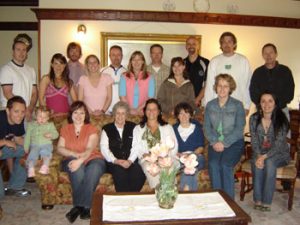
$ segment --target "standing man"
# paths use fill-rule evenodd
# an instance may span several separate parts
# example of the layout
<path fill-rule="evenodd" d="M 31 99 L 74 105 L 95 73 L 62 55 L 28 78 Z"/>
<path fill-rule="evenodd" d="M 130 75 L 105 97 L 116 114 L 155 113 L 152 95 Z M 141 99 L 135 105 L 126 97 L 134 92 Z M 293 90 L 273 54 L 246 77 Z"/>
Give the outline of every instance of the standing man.
<path fill-rule="evenodd" d="M 3 196 L 5 190 L 5 195 L 13 195 L 21 197 L 27 196 L 31 194 L 28 190 L 24 189 L 23 187 L 26 181 L 26 172 L 25 168 L 20 165 L 20 159 L 24 156 L 25 152 L 23 147 L 24 141 L 23 135 L 25 134 L 24 123 L 24 119 L 26 112 L 26 103 L 22 97 L 18 96 L 14 96 L 8 100 L 7 103 L 6 109 L 0 111 L 0 160 L 9 159 L 14 159 L 13 163 L 12 174 L 11 172 L 7 188 L 4 189 L 2 174 L 0 170 L 0 200 Z"/>
<path fill-rule="evenodd" d="M 195 102 L 196 106 L 200 106 L 202 100 L 204 95 L 204 91 L 205 89 L 204 87 L 206 79 L 207 69 L 209 62 L 209 60 L 199 55 L 200 51 L 200 44 L 198 38 L 195 36 L 191 36 L 187 38 L 186 43 L 186 49 L 188 53 L 188 56 L 184 59 L 186 67 L 186 69 L 189 75 L 189 78 L 194 87 L 195 97 Z"/>
<path fill-rule="evenodd" d="M 69 59 L 68 63 L 69 73 L 69 77 L 73 82 L 73 83 L 75 86 L 76 93 L 78 94 L 78 83 L 80 76 L 84 75 L 85 73 L 84 65 L 79 61 L 82 55 L 82 49 L 79 43 L 74 42 L 70 42 L 67 47 L 67 56 Z"/>
<path fill-rule="evenodd" d="M 204 97 L 204 103 L 205 105 L 211 100 L 217 97 L 213 87 L 215 81 L 215 77 L 220 74 L 230 74 L 234 79 L 236 83 L 236 90 L 232 93 L 232 97 L 236 98 L 242 102 L 246 111 L 246 114 L 248 114 L 251 102 L 250 98 L 249 91 L 250 80 L 252 75 L 250 65 L 248 59 L 244 56 L 240 54 L 235 52 L 237 45 L 237 40 L 234 34 L 230 32 L 224 32 L 219 39 L 220 47 L 223 53 L 214 57 L 210 62 L 208 69 L 207 79 Z"/>
<path fill-rule="evenodd" d="M 32 46 L 32 39 L 26 34 L 18 34 L 14 40 L 12 47 L 13 52 L 12 55 L 12 60 L 5 65 L 0 69 L 0 80 L 1 88 L 0 99 L 0 103 L 1 109 L 5 108 L 9 99 L 16 95 L 23 96 L 26 103 L 26 121 L 30 121 L 33 112 L 37 101 L 38 96 L 36 80 L 36 76 L 35 72 L 33 68 L 25 64 L 25 62 L 28 56 L 28 53 Z"/>
<path fill-rule="evenodd" d="M 274 44 L 268 43 L 263 46 L 262 51 L 262 56 L 266 63 L 255 70 L 251 79 L 250 88 L 250 93 L 251 99 L 257 106 L 259 103 L 260 95 L 267 90 L 276 95 L 279 101 L 279 106 L 285 113 L 288 119 L 289 117 L 289 112 L 287 106 L 294 98 L 294 90 L 295 86 L 293 76 L 291 70 L 286 66 L 278 63 L 277 58 L 278 54 L 276 46 Z"/>
<path fill-rule="evenodd" d="M 162 62 L 163 54 L 163 47 L 159 44 L 153 44 L 150 48 L 150 54 L 151 62 L 147 67 L 147 71 L 155 78 L 156 84 L 156 95 L 155 95 L 156 97 L 159 90 L 159 89 L 164 80 L 168 78 L 170 72 L 170 68 Z"/>
<path fill-rule="evenodd" d="M 110 46 L 109 55 L 111 63 L 110 65 L 104 68 L 103 68 L 101 72 L 108 74 L 113 78 L 114 82 L 112 88 L 112 101 L 110 106 L 107 111 L 108 113 L 112 113 L 112 109 L 115 104 L 120 101 L 119 94 L 119 83 L 121 75 L 127 71 L 121 64 L 123 56 L 123 52 L 121 47 L 117 45 Z"/>

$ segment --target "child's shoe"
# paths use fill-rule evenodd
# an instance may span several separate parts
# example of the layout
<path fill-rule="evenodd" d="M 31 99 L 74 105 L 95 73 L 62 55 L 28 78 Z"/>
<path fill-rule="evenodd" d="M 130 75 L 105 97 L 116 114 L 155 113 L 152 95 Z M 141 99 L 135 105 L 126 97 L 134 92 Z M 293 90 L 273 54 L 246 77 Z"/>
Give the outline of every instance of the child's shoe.
<path fill-rule="evenodd" d="M 49 167 L 45 165 L 42 165 L 39 171 L 39 173 L 44 174 L 44 175 L 49 174 Z"/>
<path fill-rule="evenodd" d="M 34 167 L 29 167 L 28 170 L 28 178 L 33 177 L 35 176 L 35 172 Z"/>

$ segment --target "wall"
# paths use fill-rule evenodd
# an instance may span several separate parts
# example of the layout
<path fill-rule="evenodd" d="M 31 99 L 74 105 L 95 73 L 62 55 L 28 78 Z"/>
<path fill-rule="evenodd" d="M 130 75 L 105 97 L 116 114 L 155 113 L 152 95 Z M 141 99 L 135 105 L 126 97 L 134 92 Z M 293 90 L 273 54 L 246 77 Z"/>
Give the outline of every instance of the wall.
<path fill-rule="evenodd" d="M 272 16 L 285 17 L 289 17 L 300 18 L 300 2 L 289 0 L 221 0 L 210 0 L 210 8 L 209 12 L 222 13 L 227 13 L 227 6 L 232 4 L 238 6 L 237 14 L 260 15 Z M 78 8 L 113 9 L 123 9 L 146 10 L 162 11 L 162 4 L 165 0 L 151 0 L 153 1 L 145 0 L 112 0 L 106 1 L 102 0 L 63 0 L 59 1 L 47 0 L 40 0 L 40 8 Z M 176 6 L 176 11 L 187 12 L 193 12 L 193 0 L 169 0 L 175 2 Z"/>
<path fill-rule="evenodd" d="M 261 27 L 239 26 L 212 25 L 198 24 L 184 24 L 140 22 L 92 21 L 56 21 L 44 20 L 41 24 L 41 73 L 46 74 L 49 69 L 49 63 L 52 55 L 57 52 L 65 53 L 65 49 L 68 43 L 73 40 L 78 41 L 76 38 L 76 29 L 79 23 L 85 24 L 87 28 L 87 33 L 85 39 L 81 41 L 83 48 L 83 59 L 89 54 L 95 54 L 100 56 L 100 32 L 125 32 L 148 33 L 183 34 L 197 34 L 202 35 L 202 50 L 201 54 L 207 58 L 211 58 L 220 52 L 218 41 L 220 34 L 225 31 L 231 31 L 236 34 L 238 41 L 238 47 L 237 51 L 247 56 L 253 69 L 263 64 L 263 60 L 261 56 L 261 47 L 268 42 L 272 42 L 278 47 L 279 55 L 278 59 L 281 63 L 289 66 L 293 72 L 296 85 L 295 98 L 290 107 L 298 107 L 297 97 L 300 93 L 300 65 L 299 61 L 300 51 L 300 30 L 296 29 L 268 28 Z M 125 66 L 129 62 L 123 62 Z"/>

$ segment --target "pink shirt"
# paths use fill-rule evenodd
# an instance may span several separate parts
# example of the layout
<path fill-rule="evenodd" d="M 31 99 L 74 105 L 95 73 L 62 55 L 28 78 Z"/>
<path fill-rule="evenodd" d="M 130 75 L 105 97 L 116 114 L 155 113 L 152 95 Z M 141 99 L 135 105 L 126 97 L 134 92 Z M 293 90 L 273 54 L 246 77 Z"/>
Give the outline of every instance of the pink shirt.
<path fill-rule="evenodd" d="M 49 109 L 53 110 L 54 113 L 67 113 L 69 110 L 68 96 L 69 90 L 67 86 L 65 84 L 64 86 L 60 88 L 57 88 L 51 83 L 48 84 L 45 94 L 46 102 L 46 104 Z"/>
<path fill-rule="evenodd" d="M 130 74 L 130 78 L 129 79 L 126 75 L 122 75 L 120 79 L 119 92 L 120 96 L 125 96 L 129 105 L 133 108 L 137 108 L 143 105 L 149 98 L 153 98 L 155 95 L 155 80 L 152 75 L 149 75 L 146 79 L 142 79 L 142 72 L 140 72 L 138 76 L 138 77 L 137 81 L 133 73 Z"/>
<path fill-rule="evenodd" d="M 93 111 L 97 110 L 101 110 L 104 106 L 107 95 L 107 86 L 112 85 L 113 81 L 113 80 L 109 74 L 102 73 L 98 83 L 97 87 L 94 87 L 91 83 L 88 77 L 89 76 L 81 76 L 78 83 L 83 89 L 83 100 L 89 109 Z"/>
<path fill-rule="evenodd" d="M 75 87 L 77 87 L 80 77 L 85 74 L 85 69 L 83 64 L 79 62 L 74 62 L 70 61 L 68 62 L 69 74 L 69 78 L 73 81 L 73 85 L 74 83 Z"/>

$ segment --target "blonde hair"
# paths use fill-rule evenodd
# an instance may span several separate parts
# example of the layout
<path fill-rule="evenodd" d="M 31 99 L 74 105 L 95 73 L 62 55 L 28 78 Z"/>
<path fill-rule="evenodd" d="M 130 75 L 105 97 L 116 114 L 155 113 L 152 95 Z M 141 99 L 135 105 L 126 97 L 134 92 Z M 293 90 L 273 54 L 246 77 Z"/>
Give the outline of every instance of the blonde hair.
<path fill-rule="evenodd" d="M 224 80 L 228 82 L 230 90 L 229 94 L 233 94 L 232 93 L 236 88 L 236 83 L 234 79 L 231 75 L 227 74 L 220 74 L 216 76 L 215 79 L 214 87 L 213 87 L 215 92 L 217 92 L 217 86 L 220 80 Z"/>

